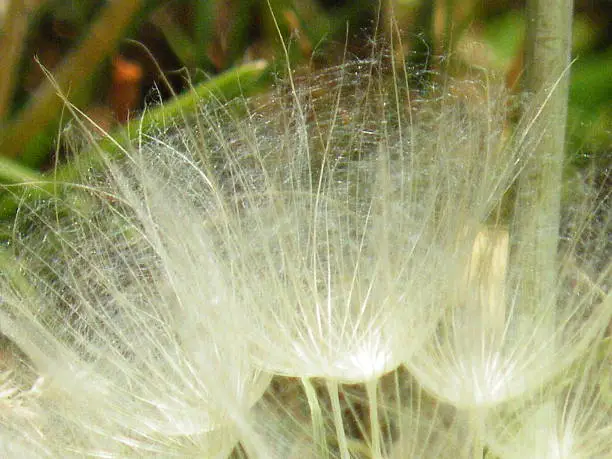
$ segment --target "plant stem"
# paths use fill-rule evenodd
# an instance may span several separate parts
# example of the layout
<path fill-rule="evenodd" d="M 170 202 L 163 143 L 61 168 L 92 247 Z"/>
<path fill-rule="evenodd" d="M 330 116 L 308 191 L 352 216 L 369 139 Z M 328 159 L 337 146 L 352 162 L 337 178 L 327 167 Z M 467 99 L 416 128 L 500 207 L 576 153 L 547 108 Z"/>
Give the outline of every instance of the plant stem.
<path fill-rule="evenodd" d="M 331 401 L 335 427 L 341 459 L 350 459 L 350 454 L 348 448 L 348 443 L 343 423 L 342 414 L 339 397 L 339 387 L 337 382 L 332 380 L 327 380 L 327 386 Z"/>
<path fill-rule="evenodd" d="M 327 452 L 325 436 L 325 428 L 323 416 L 316 392 L 316 389 L 309 378 L 302 378 L 302 382 L 307 399 L 311 415 L 313 434 L 313 440 L 321 457 L 327 457 Z"/>
<path fill-rule="evenodd" d="M 0 183 L 24 184 L 29 183 L 36 183 L 37 185 L 48 180 L 40 174 L 31 169 L 16 162 L 10 159 L 0 156 Z"/>
<path fill-rule="evenodd" d="M 381 438 L 382 432 L 378 412 L 378 400 L 377 396 L 378 382 L 375 378 L 366 383 L 366 389 L 368 397 L 369 412 L 370 418 L 370 425 L 372 446 L 371 450 L 373 459 L 382 459 Z"/>
<path fill-rule="evenodd" d="M 527 36 L 525 88 L 531 95 L 538 113 L 529 131 L 526 141 L 528 146 L 533 148 L 533 153 L 519 179 L 513 227 L 513 237 L 512 256 L 522 270 L 525 293 L 531 295 L 536 304 L 541 304 L 545 301 L 552 301 L 550 294 L 555 291 L 555 267 L 560 219 L 560 198 L 567 112 L 571 34 L 572 0 L 527 0 Z"/>
<path fill-rule="evenodd" d="M 469 415 L 469 422 L 471 441 L 470 447 L 473 459 L 483 459 L 484 455 L 484 448 L 482 438 L 483 414 L 482 410 L 476 409 L 471 409 Z"/>
<path fill-rule="evenodd" d="M 11 0 L 9 4 L 4 27 L 0 36 L 0 60 L 3 66 L 3 71 L 0 77 L 0 120 L 4 118 L 10 111 L 16 80 L 16 75 L 23 48 L 24 46 L 28 28 L 28 16 L 30 12 L 28 6 L 23 0 Z"/>
<path fill-rule="evenodd" d="M 98 19 L 91 27 L 81 46 L 66 57 L 55 77 L 58 86 L 64 93 L 75 92 L 86 83 L 103 59 L 112 52 L 137 13 L 145 4 L 145 0 L 113 0 L 108 2 Z M 57 97 L 55 84 L 46 80 L 35 92 L 26 106 L 18 115 L 16 119 L 6 126 L 0 138 L 0 155 L 12 158 L 19 156 L 29 141 L 45 128 L 51 121 L 57 118 L 63 108 L 63 102 L 61 98 Z"/>

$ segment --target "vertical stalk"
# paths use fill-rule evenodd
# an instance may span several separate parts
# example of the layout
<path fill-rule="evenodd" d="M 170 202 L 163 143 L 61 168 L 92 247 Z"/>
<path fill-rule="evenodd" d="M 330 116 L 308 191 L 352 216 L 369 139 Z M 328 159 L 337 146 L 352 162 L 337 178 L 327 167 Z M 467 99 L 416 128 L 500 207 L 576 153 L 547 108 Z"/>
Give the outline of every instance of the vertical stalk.
<path fill-rule="evenodd" d="M 377 396 L 378 382 L 375 378 L 366 383 L 366 389 L 368 398 L 371 436 L 372 445 L 371 450 L 373 459 L 382 459 L 381 439 L 382 431 L 378 411 L 378 401 Z"/>
<path fill-rule="evenodd" d="M 483 418 L 484 414 L 482 410 L 475 408 L 477 409 L 470 409 L 469 416 L 469 426 L 471 439 L 470 446 L 472 459 L 484 459 L 484 446 L 482 438 L 483 422 L 484 424 Z"/>
<path fill-rule="evenodd" d="M 531 94 L 538 115 L 527 134 L 526 143 L 534 151 L 519 179 L 513 227 L 512 258 L 522 269 L 524 292 L 540 305 L 553 300 L 549 294 L 555 290 L 555 265 L 560 217 L 560 197 L 566 126 L 571 36 L 572 0 L 527 0 L 527 20 L 525 89 Z"/>
<path fill-rule="evenodd" d="M 331 401 L 334 421 L 340 454 L 341 459 L 350 459 L 350 454 L 348 448 L 348 443 L 343 423 L 342 414 L 339 397 L 339 391 L 338 382 L 331 380 L 327 381 L 327 386 Z"/>
<path fill-rule="evenodd" d="M 316 392 L 316 390 L 309 378 L 305 377 L 301 379 L 306 396 L 311 414 L 311 418 L 313 433 L 313 439 L 318 450 L 322 458 L 327 457 L 327 452 L 325 434 L 325 428 L 323 416 Z"/>

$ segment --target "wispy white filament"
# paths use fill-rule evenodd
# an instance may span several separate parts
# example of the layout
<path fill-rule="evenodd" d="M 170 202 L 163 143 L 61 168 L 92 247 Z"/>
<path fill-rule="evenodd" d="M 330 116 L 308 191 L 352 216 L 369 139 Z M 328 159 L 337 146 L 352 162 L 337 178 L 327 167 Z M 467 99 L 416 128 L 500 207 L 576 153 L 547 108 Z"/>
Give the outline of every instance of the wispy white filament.
<path fill-rule="evenodd" d="M 576 390 L 581 376 L 570 371 L 592 344 L 600 341 L 612 314 L 609 293 L 604 289 L 610 261 L 594 256 L 603 243 L 610 219 L 580 215 L 559 262 L 558 285 L 547 304 L 536 303 L 522 285 L 531 267 L 511 263 L 510 241 L 521 244 L 521 235 L 509 235 L 504 198 L 531 147 L 523 144 L 523 123 L 509 135 L 507 101 L 502 92 L 477 82 L 418 93 L 386 77 L 378 60 L 338 68 L 262 100 L 203 106 L 182 124 L 139 137 L 119 161 L 101 154 L 106 167 L 89 172 L 89 183 L 66 186 L 65 194 L 45 203 L 22 206 L 7 249 L 15 258 L 0 275 L 0 330 L 28 356 L 23 359 L 45 381 L 40 392 L 15 404 L 17 391 L 0 381 L 0 440 L 9 457 L 30 447 L 34 457 L 227 457 L 240 440 L 245 455 L 260 457 L 476 457 L 487 447 L 504 457 L 555 457 L 577 449 L 576 437 L 589 436 L 599 448 L 610 418 L 598 387 Z M 279 393 L 278 380 L 297 388 L 291 403 L 270 403 Z M 553 428 L 560 418 L 567 428 L 560 433 Z M 525 440 L 537 428 L 537 440 Z M 533 396 L 546 388 L 546 399 Z M 277 386 L 267 387 L 273 373 Z"/>

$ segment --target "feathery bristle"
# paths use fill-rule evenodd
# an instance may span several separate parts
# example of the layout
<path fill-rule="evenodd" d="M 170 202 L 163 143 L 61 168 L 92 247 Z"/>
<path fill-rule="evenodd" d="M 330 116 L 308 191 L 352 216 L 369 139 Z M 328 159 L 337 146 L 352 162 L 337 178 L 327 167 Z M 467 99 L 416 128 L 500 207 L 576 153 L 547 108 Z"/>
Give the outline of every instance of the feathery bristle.
<path fill-rule="evenodd" d="M 141 137 L 119 160 L 103 156 L 104 167 L 90 173 L 88 184 L 65 184 L 63 193 L 36 206 L 23 203 L 8 250 L 16 262 L 0 276 L 0 330 L 26 354 L 22 361 L 34 367 L 44 384 L 37 396 L 16 404 L 11 386 L 0 385 L 0 450 L 6 457 L 28 448 L 32 457 L 266 457 L 476 457 L 485 447 L 501 457 L 519 457 L 532 444 L 522 439 L 532 426 L 550 432 L 553 415 L 569 424 L 594 422 L 585 431 L 599 448 L 610 419 L 598 388 L 577 378 L 564 393 L 561 388 L 590 347 L 599 344 L 612 315 L 612 304 L 604 283 L 610 272 L 610 260 L 584 265 L 590 248 L 605 244 L 610 220 L 589 221 L 580 211 L 559 262 L 558 279 L 548 304 L 537 303 L 521 285 L 531 267 L 511 262 L 509 238 L 521 245 L 521 235 L 509 235 L 504 198 L 532 146 L 522 143 L 531 124 L 528 119 L 510 132 L 508 99 L 503 91 L 477 81 L 418 93 L 386 75 L 380 59 L 342 66 L 263 99 L 203 105 L 181 123 Z M 572 414 L 558 412 L 562 396 L 572 400 Z M 558 392 L 533 404 L 545 390 Z M 17 440 L 4 440 L 18 430 Z"/>

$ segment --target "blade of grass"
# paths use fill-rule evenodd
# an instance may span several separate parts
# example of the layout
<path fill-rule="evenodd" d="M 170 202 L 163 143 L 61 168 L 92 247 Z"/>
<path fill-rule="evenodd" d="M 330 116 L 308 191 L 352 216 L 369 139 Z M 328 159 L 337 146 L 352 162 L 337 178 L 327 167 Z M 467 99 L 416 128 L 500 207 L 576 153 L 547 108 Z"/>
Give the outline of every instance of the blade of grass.
<path fill-rule="evenodd" d="M 3 66 L 3 71 L 0 75 L 0 119 L 3 119 L 10 111 L 12 99 L 17 80 L 16 80 L 18 65 L 23 50 L 28 29 L 28 21 L 31 8 L 26 3 L 21 0 L 11 0 L 9 4 L 3 29 L 0 35 L 0 60 Z"/>
<path fill-rule="evenodd" d="M 145 134 L 157 126 L 180 119 L 186 113 L 193 113 L 201 101 L 213 98 L 227 100 L 257 90 L 259 84 L 267 74 L 268 64 L 264 61 L 255 61 L 225 72 L 196 86 L 190 91 L 146 112 L 141 119 L 135 119 L 100 140 L 94 148 L 79 155 L 79 163 L 94 165 L 101 159 L 98 151 L 104 151 L 107 156 L 114 157 L 121 155 L 122 147 L 126 145 L 131 133 L 140 132 Z M 56 191 L 58 183 L 73 183 L 79 179 L 80 169 L 69 163 L 52 172 L 53 180 L 46 180 L 44 175 L 40 176 L 27 169 L 0 157 L 2 169 L 0 179 L 6 182 L 17 183 L 27 187 L 28 191 L 27 199 L 38 199 L 49 195 Z M 20 202 L 17 192 L 9 192 L 0 197 L 0 220 L 8 219 L 14 214 Z M 11 167 L 4 168 L 5 164 Z"/>
<path fill-rule="evenodd" d="M 193 2 L 195 19 L 193 24 L 194 48 L 196 55 L 196 62 L 198 66 L 212 68 L 212 63 L 209 54 L 209 47 L 211 46 L 214 35 L 215 20 L 217 16 L 216 11 L 218 1 L 210 0 L 205 2 Z"/>
<path fill-rule="evenodd" d="M 66 57 L 55 74 L 57 83 L 64 93 L 74 92 L 89 79 L 103 59 L 113 51 L 127 28 L 145 4 L 144 0 L 114 0 L 109 2 L 91 28 L 80 46 Z M 28 103 L 12 122 L 6 125 L 0 136 L 0 155 L 10 158 L 18 157 L 26 148 L 31 139 L 36 137 L 51 121 L 59 117 L 63 104 L 62 100 L 57 97 L 56 90 L 52 83 L 48 81 L 41 84 Z"/>
<path fill-rule="evenodd" d="M 13 184 L 17 184 L 30 183 L 34 182 L 39 183 L 45 180 L 43 176 L 37 172 L 16 162 L 16 161 L 0 156 L 0 183 Z"/>
<path fill-rule="evenodd" d="M 200 53 L 200 49 L 204 46 L 191 39 L 164 9 L 159 9 L 151 17 L 152 22 L 161 30 L 168 44 L 183 65 L 191 69 L 198 68 L 213 69 L 214 67 L 205 54 Z"/>

